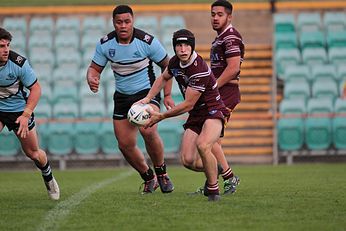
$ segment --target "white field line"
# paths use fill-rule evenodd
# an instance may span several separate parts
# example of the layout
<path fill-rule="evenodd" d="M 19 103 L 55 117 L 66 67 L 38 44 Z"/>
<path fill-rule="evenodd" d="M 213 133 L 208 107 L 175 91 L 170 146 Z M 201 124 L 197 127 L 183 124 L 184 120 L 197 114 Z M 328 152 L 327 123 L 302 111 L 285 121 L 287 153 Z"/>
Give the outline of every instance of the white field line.
<path fill-rule="evenodd" d="M 73 208 L 78 206 L 82 201 L 98 190 L 108 185 L 121 180 L 128 177 L 134 173 L 134 171 L 130 171 L 126 172 L 113 178 L 107 179 L 103 181 L 90 186 L 82 190 L 63 201 L 58 203 L 52 210 L 48 211 L 47 215 L 44 217 L 43 221 L 40 225 L 37 230 L 40 231 L 53 231 L 58 230 L 61 223 L 70 213 Z"/>

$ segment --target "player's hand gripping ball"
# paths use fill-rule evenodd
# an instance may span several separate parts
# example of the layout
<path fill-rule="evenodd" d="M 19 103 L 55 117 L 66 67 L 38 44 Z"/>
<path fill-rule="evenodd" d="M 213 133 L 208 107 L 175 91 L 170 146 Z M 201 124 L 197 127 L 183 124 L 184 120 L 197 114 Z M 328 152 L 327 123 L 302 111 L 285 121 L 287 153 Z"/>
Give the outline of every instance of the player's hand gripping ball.
<path fill-rule="evenodd" d="M 148 120 L 150 119 L 150 115 L 149 111 L 153 110 L 153 108 L 148 104 L 136 104 L 132 105 L 128 112 L 127 117 L 128 121 L 137 126 L 141 126 L 145 125 Z"/>

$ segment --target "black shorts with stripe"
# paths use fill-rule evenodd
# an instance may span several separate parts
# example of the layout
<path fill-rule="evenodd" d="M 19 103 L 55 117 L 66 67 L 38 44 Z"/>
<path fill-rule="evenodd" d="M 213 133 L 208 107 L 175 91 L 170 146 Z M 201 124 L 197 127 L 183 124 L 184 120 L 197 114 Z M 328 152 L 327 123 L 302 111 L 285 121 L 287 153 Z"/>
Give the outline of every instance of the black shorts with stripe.
<path fill-rule="evenodd" d="M 123 94 L 119 92 L 115 92 L 113 98 L 114 103 L 113 118 L 114 120 L 118 120 L 127 119 L 127 115 L 128 111 L 133 104 L 146 96 L 150 89 L 146 89 L 131 95 Z M 159 107 L 160 109 L 160 104 L 161 98 L 160 94 L 158 94 L 149 102 Z"/>
<path fill-rule="evenodd" d="M 1 112 L 0 110 L 0 121 L 7 127 L 9 131 L 13 130 L 16 132 L 17 132 L 19 128 L 19 124 L 15 123 L 15 122 L 19 116 L 21 116 L 23 112 Z M 29 130 L 30 130 L 35 127 L 35 123 L 34 114 L 33 112 L 32 114 L 28 121 L 28 126 Z"/>

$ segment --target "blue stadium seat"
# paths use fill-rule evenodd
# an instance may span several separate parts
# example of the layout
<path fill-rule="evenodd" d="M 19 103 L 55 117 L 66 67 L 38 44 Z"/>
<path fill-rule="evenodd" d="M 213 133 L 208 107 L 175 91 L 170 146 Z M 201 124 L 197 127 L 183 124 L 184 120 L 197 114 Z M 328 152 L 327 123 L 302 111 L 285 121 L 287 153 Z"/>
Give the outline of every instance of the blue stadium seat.
<path fill-rule="evenodd" d="M 79 39 L 80 35 L 80 27 L 81 29 L 80 21 L 78 17 L 60 16 L 59 16 L 56 21 L 56 28 L 55 26 L 56 31 L 56 35 L 62 35 L 66 37 L 73 36 L 77 36 Z"/>
<path fill-rule="evenodd" d="M 326 46 L 325 36 L 323 32 L 321 31 L 315 31 L 311 32 L 301 32 L 299 36 L 299 40 L 300 48 L 303 50 L 307 48 L 325 48 Z"/>
<path fill-rule="evenodd" d="M 327 44 L 329 48 L 334 47 L 346 47 L 346 29 L 342 31 L 334 31 L 327 34 Z"/>
<path fill-rule="evenodd" d="M 299 98 L 306 102 L 310 97 L 311 96 L 309 83 L 305 80 L 297 80 L 295 81 L 291 81 L 285 84 L 284 87 L 284 97 L 286 98 L 295 99 Z"/>
<path fill-rule="evenodd" d="M 98 154 L 100 148 L 99 135 L 100 123 L 96 122 L 77 122 L 75 126 L 76 131 L 75 142 L 75 150 L 77 154 L 84 155 Z"/>
<path fill-rule="evenodd" d="M 294 48 L 290 49 L 281 49 L 275 52 L 275 61 L 276 69 L 279 75 L 283 75 L 284 70 L 286 66 L 293 65 L 297 65 L 301 64 L 302 60 L 301 54 L 299 49 L 297 48 Z"/>
<path fill-rule="evenodd" d="M 321 16 L 319 12 L 302 12 L 298 14 L 297 19 L 297 27 L 300 32 L 306 31 L 307 32 L 320 31 L 322 28 L 322 20 Z"/>
<path fill-rule="evenodd" d="M 118 148 L 118 143 L 115 137 L 113 129 L 113 123 L 111 122 L 103 122 L 101 123 L 100 132 L 100 144 L 102 152 L 107 155 L 118 155 L 120 154 L 120 150 Z"/>
<path fill-rule="evenodd" d="M 12 131 L 10 133 L 7 128 L 3 128 L 3 129 L 0 133 L 0 156 L 12 156 L 17 155 L 20 149 L 20 144 L 16 136 Z"/>
<path fill-rule="evenodd" d="M 311 78 L 311 71 L 309 66 L 307 65 L 302 64 L 300 65 L 294 65 L 286 66 L 284 70 L 284 74 L 281 76 L 285 83 L 292 81 L 301 80 L 305 81 L 303 80 L 309 81 Z"/>
<path fill-rule="evenodd" d="M 329 50 L 328 54 L 329 62 L 336 65 L 344 65 L 346 62 L 346 47 L 330 47 Z"/>
<path fill-rule="evenodd" d="M 296 24 L 294 15 L 290 13 L 275 13 L 274 16 L 273 20 L 274 22 L 274 32 L 278 33 L 287 32 L 295 32 L 296 30 Z"/>
<path fill-rule="evenodd" d="M 314 48 L 310 47 L 312 48 L 305 48 L 302 52 L 302 61 L 303 63 L 311 66 L 316 65 L 323 65 L 328 63 L 328 56 L 326 50 L 326 49 L 319 47 L 321 48 Z"/>
<path fill-rule="evenodd" d="M 338 91 L 338 87 L 337 83 L 333 80 L 325 79 L 320 79 L 322 78 L 315 80 L 312 84 L 312 97 L 319 98 L 324 98 L 326 97 L 330 99 L 334 102 L 334 101 L 339 95 Z"/>
<path fill-rule="evenodd" d="M 67 155 L 73 152 L 74 148 L 75 130 L 75 124 L 71 123 L 60 123 L 54 122 L 56 123 L 49 123 L 48 128 L 48 140 L 47 144 L 48 150 L 49 153 L 55 155 Z"/>
<path fill-rule="evenodd" d="M 47 36 L 51 37 L 53 36 L 54 26 L 54 22 L 52 17 L 48 16 L 40 17 L 42 16 L 35 16 L 31 18 L 29 25 L 30 32 L 30 36 L 47 37 Z"/>
<path fill-rule="evenodd" d="M 338 11 L 328 11 L 324 13 L 323 22 L 323 24 L 325 29 L 328 33 L 330 32 L 341 31 L 346 30 L 346 15 L 344 12 Z"/>

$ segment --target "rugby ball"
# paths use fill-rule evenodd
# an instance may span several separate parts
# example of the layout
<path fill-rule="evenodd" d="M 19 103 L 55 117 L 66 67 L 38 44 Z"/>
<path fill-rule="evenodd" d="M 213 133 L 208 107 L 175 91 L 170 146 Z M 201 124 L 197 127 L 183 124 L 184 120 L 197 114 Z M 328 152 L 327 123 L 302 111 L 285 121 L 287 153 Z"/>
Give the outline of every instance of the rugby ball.
<path fill-rule="evenodd" d="M 137 126 L 143 126 L 148 121 L 150 117 L 150 113 L 147 111 L 153 110 L 153 108 L 148 104 L 135 104 L 133 105 L 132 105 L 128 112 L 127 117 L 128 121 L 133 124 Z"/>

